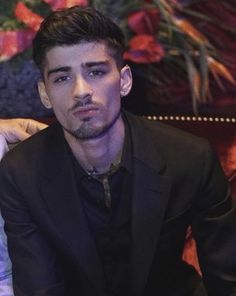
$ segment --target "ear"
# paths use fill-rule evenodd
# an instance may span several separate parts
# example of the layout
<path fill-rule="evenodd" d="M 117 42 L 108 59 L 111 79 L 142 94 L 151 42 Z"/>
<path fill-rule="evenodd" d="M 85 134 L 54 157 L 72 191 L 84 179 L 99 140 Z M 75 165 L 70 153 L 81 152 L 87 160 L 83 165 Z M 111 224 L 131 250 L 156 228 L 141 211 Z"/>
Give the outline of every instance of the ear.
<path fill-rule="evenodd" d="M 47 109 L 51 109 L 52 107 L 51 103 L 47 94 L 44 82 L 42 80 L 38 82 L 38 89 L 40 97 L 42 103 Z"/>
<path fill-rule="evenodd" d="M 121 69 L 120 88 L 120 93 L 121 97 L 126 96 L 128 95 L 132 87 L 132 75 L 130 67 L 127 65 L 126 65 Z"/>

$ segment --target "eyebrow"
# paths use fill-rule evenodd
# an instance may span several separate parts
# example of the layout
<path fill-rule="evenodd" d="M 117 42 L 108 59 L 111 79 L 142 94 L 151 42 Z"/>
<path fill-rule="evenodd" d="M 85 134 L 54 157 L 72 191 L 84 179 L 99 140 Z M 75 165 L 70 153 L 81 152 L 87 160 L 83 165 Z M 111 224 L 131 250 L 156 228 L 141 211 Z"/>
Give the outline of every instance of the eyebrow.
<path fill-rule="evenodd" d="M 63 67 L 59 67 L 51 69 L 47 71 L 47 76 L 49 77 L 51 74 L 61 72 L 68 72 L 72 69 L 71 68 L 70 66 L 61 66 Z"/>
<path fill-rule="evenodd" d="M 68 72 L 72 69 L 71 68 L 70 66 L 62 66 L 60 67 L 54 68 L 47 71 L 47 76 L 49 77 L 51 74 L 61 72 Z M 82 65 L 83 68 L 90 68 L 96 66 L 101 66 L 105 65 L 105 66 L 109 64 L 109 61 L 107 60 L 103 61 L 93 62 L 88 62 Z"/>
<path fill-rule="evenodd" d="M 109 61 L 107 60 L 103 61 L 93 62 L 88 62 L 83 65 L 83 67 L 91 67 L 95 66 L 108 65 L 109 63 Z"/>

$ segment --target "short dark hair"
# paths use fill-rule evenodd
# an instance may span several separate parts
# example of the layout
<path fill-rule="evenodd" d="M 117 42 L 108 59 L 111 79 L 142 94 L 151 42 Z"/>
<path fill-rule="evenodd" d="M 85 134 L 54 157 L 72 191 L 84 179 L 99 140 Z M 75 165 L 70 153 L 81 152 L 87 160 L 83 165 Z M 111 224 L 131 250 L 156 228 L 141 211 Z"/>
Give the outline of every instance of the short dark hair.
<path fill-rule="evenodd" d="M 74 45 L 83 42 L 105 42 L 111 52 L 110 53 L 116 61 L 118 67 L 122 67 L 123 63 L 124 43 L 124 36 L 120 28 L 110 19 L 95 9 L 90 7 L 82 8 L 78 6 L 75 6 L 70 8 L 56 11 L 51 13 L 41 24 L 40 28 L 33 41 L 33 58 L 39 69 L 43 72 L 45 57 L 48 50 L 56 46 Z"/>

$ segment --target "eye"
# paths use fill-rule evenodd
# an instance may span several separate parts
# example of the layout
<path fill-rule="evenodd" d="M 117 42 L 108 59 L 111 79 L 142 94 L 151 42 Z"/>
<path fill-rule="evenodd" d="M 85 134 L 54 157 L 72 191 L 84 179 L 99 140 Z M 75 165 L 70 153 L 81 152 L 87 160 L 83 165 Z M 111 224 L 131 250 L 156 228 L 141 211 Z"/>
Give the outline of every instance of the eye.
<path fill-rule="evenodd" d="M 59 83 L 67 81 L 71 79 L 71 77 L 67 75 L 63 75 L 63 76 L 56 77 L 53 82 L 55 83 Z"/>
<path fill-rule="evenodd" d="M 93 70 L 89 72 L 89 76 L 92 77 L 97 77 L 102 76 L 106 73 L 105 72 L 104 70 Z"/>

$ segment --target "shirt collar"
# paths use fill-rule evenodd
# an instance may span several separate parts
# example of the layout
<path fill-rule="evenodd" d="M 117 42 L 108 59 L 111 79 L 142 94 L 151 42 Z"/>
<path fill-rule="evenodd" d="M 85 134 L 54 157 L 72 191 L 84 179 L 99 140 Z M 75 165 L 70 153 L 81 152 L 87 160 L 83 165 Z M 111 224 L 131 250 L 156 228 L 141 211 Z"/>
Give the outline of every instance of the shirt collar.
<path fill-rule="evenodd" d="M 124 122 L 125 128 L 125 136 L 124 143 L 122 151 L 120 165 L 119 163 L 119 168 L 123 168 L 127 170 L 131 175 L 132 171 L 132 148 L 131 133 L 127 120 L 125 116 L 122 116 Z M 73 164 L 73 166 L 76 170 L 77 177 L 80 179 L 86 176 L 88 176 L 87 172 L 83 169 L 76 159 L 71 150 L 66 140 L 65 142 L 66 142 L 67 149 Z"/>

